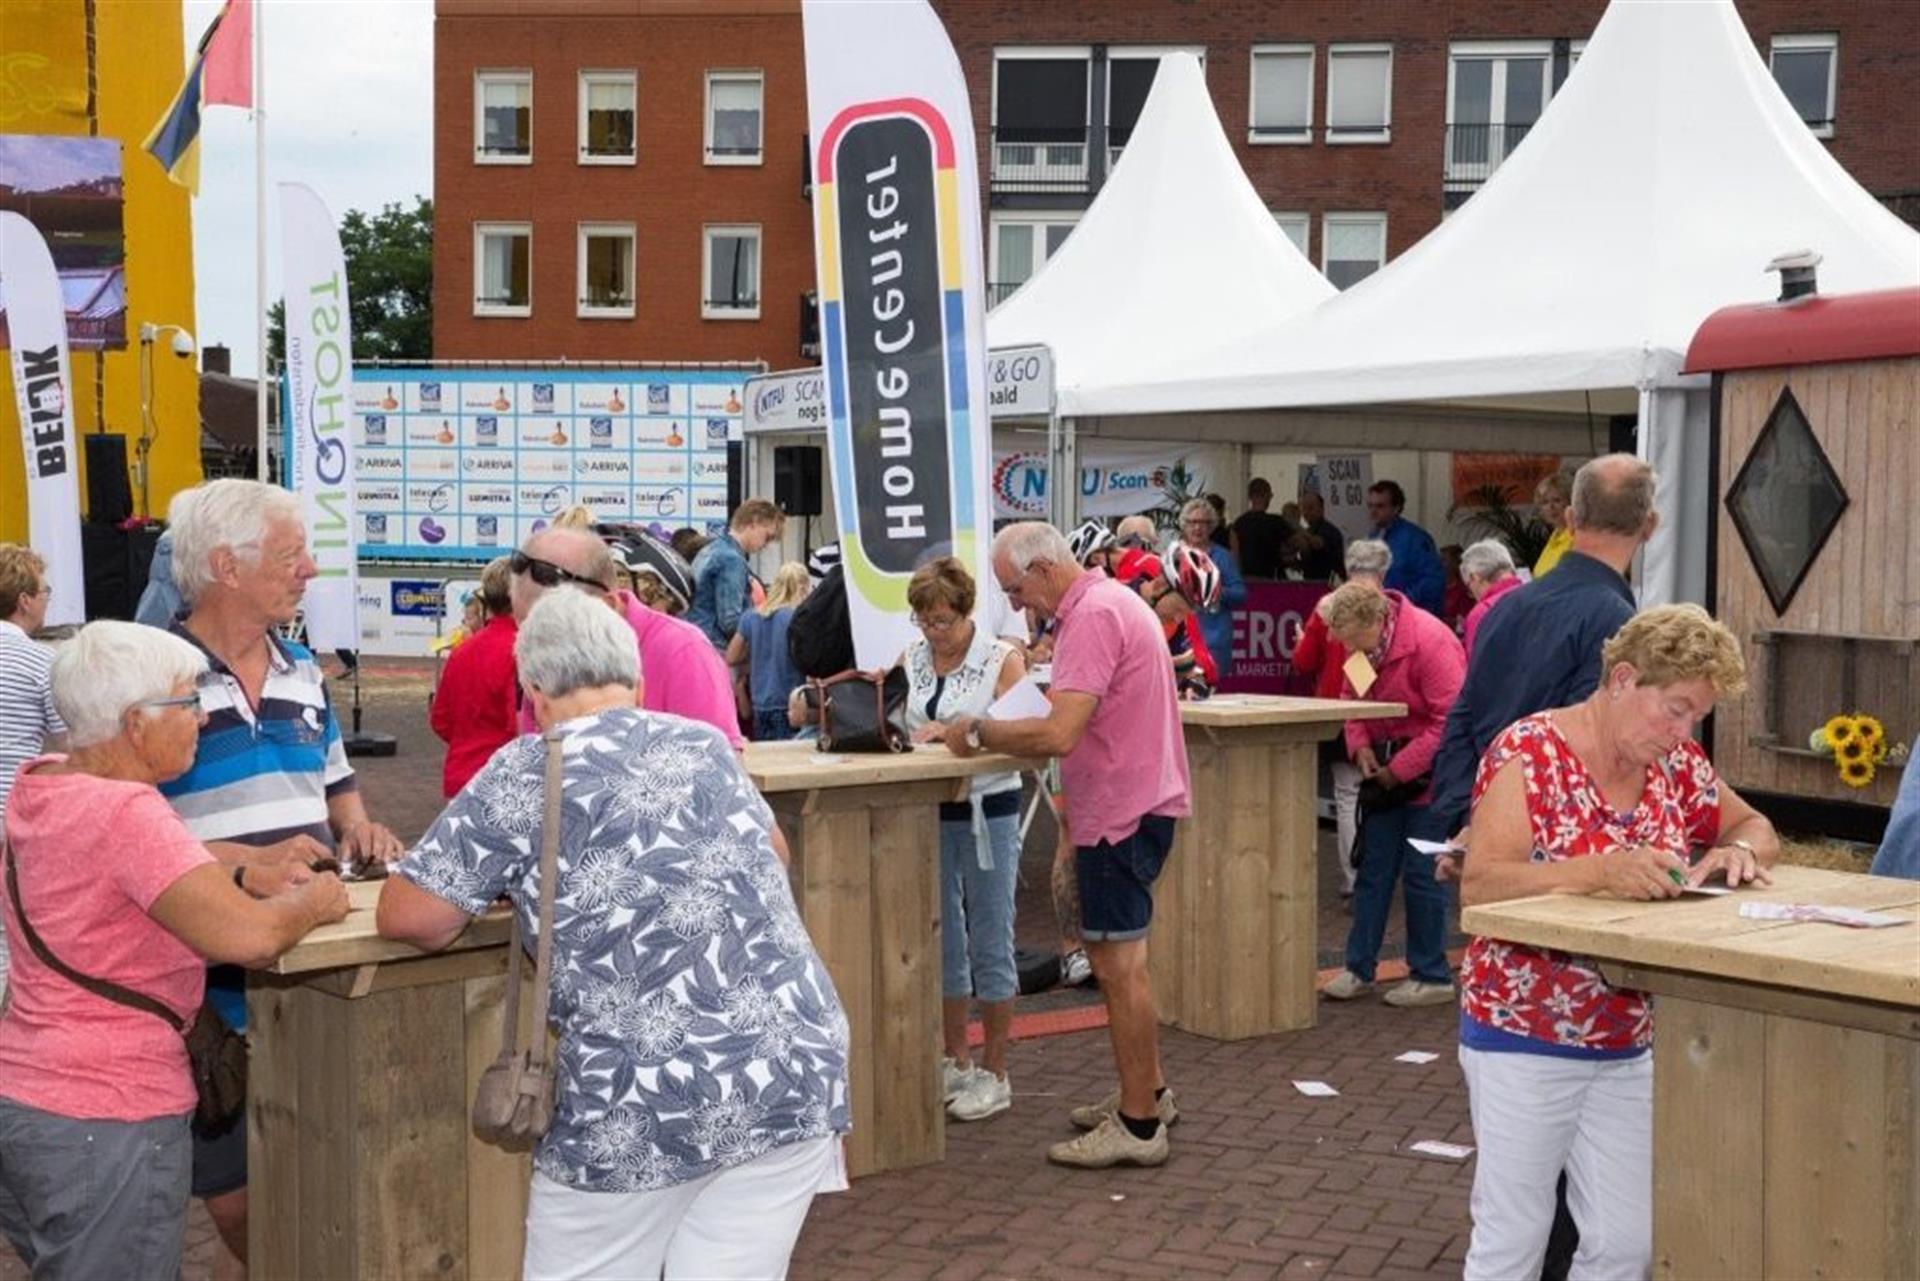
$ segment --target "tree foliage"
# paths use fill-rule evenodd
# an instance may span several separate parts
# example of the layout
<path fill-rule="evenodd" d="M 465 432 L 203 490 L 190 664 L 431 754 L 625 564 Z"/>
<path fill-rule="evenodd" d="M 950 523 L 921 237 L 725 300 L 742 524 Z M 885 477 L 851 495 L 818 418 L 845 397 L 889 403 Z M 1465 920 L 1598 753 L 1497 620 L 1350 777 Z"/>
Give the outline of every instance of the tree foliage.
<path fill-rule="evenodd" d="M 372 215 L 356 209 L 348 210 L 341 221 L 340 234 L 351 302 L 353 355 L 356 360 L 426 360 L 432 355 L 432 295 L 433 201 L 417 196 L 411 208 L 391 202 Z M 285 303 L 274 302 L 269 316 L 269 350 L 276 368 L 285 361 Z"/>

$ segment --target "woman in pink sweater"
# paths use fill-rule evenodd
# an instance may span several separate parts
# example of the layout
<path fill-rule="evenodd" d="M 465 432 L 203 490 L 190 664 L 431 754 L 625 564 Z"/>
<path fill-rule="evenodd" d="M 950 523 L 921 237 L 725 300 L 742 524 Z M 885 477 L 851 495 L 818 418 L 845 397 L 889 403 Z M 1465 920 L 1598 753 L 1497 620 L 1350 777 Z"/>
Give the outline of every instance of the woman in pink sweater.
<path fill-rule="evenodd" d="M 1390 719 L 1347 722 L 1347 751 L 1362 774 L 1360 856 L 1344 970 L 1322 990 L 1331 999 L 1350 1000 L 1371 991 L 1395 881 L 1404 881 L 1409 978 L 1385 994 L 1386 1002 L 1400 1007 L 1451 1003 L 1455 996 L 1445 950 L 1447 911 L 1446 887 L 1434 879 L 1432 858 L 1411 849 L 1409 838 L 1443 841 L 1447 835 L 1430 809 L 1430 772 L 1448 714 L 1465 677 L 1466 655 L 1449 627 L 1399 594 L 1350 583 L 1333 593 L 1324 605 L 1329 633 L 1352 653 L 1366 655 L 1377 676 L 1364 695 L 1370 700 L 1405 704 L 1407 715 Z M 1359 697 L 1349 680 L 1342 696 Z"/>

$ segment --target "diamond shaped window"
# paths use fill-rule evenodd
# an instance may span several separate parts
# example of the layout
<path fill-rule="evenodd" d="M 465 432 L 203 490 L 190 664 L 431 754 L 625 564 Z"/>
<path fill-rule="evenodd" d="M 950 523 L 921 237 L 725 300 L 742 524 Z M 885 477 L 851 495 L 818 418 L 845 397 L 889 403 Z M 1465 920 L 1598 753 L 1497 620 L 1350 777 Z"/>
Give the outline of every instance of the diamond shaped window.
<path fill-rule="evenodd" d="M 1784 613 L 1850 501 L 1840 479 L 1789 388 L 1783 390 L 1726 496 L 1729 513 L 1777 615 Z"/>

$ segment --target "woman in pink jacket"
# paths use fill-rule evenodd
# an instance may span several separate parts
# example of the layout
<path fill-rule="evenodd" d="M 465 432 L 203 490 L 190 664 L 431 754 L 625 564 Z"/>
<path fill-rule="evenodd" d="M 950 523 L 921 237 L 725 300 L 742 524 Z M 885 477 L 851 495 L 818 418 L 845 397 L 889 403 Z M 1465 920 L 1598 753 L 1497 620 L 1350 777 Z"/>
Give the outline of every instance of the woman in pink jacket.
<path fill-rule="evenodd" d="M 1400 592 L 1349 583 L 1329 596 L 1325 608 L 1329 633 L 1351 653 L 1366 655 L 1377 676 L 1364 695 L 1370 700 L 1403 703 L 1409 711 L 1401 718 L 1348 722 L 1345 733 L 1349 753 L 1362 774 L 1360 851 L 1345 969 L 1322 990 L 1330 999 L 1350 1000 L 1370 992 L 1396 879 L 1404 882 L 1409 978 L 1386 993 L 1383 1000 L 1399 1007 L 1450 1003 L 1456 998 L 1445 952 L 1447 917 L 1446 887 L 1434 878 L 1432 857 L 1413 850 L 1408 838 L 1444 841 L 1443 825 L 1430 810 L 1430 769 L 1441 739 L 1447 714 L 1462 686 L 1467 662 L 1460 642 L 1443 622 L 1409 602 Z M 1350 681 L 1343 688 L 1343 697 L 1358 697 Z"/>

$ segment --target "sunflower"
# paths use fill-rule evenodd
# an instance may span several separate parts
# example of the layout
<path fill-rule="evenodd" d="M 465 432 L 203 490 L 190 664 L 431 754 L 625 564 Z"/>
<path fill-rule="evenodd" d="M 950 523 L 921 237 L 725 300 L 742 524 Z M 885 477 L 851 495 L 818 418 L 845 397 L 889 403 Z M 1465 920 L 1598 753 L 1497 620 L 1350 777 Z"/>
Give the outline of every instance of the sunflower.
<path fill-rule="evenodd" d="M 1872 750 L 1865 740 L 1857 736 L 1842 742 L 1835 752 L 1836 761 L 1842 765 L 1857 761 L 1871 761 Z"/>
<path fill-rule="evenodd" d="M 1826 737 L 1824 727 L 1816 727 L 1809 735 L 1808 744 L 1809 750 L 1820 755 L 1829 756 L 1833 755 L 1833 750 Z"/>
<path fill-rule="evenodd" d="M 1853 717 L 1843 714 L 1837 714 L 1829 719 L 1822 728 L 1822 732 L 1830 748 L 1836 751 L 1847 742 L 1856 738 L 1858 734 L 1858 727 Z"/>
<path fill-rule="evenodd" d="M 1885 761 L 1889 755 L 1890 747 L 1883 739 L 1874 749 L 1871 759 L 1877 765 Z"/>
<path fill-rule="evenodd" d="M 1871 750 L 1885 743 L 1884 727 L 1875 717 L 1866 714 L 1856 714 L 1853 719 L 1859 735 Z"/>
<path fill-rule="evenodd" d="M 1872 782 L 1875 772 L 1873 763 L 1863 758 L 1841 762 L 1839 769 L 1840 779 L 1850 786 L 1857 789 L 1864 788 Z"/>

